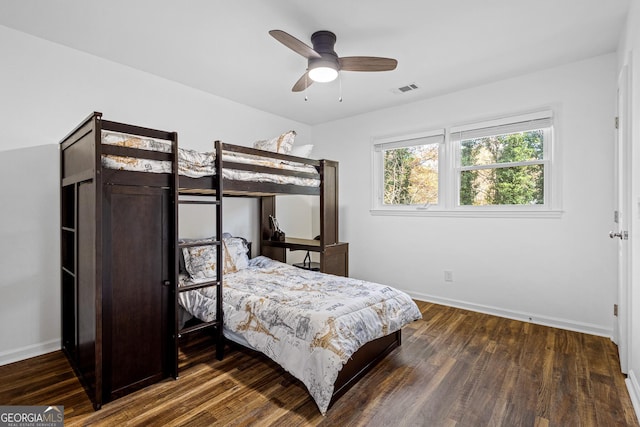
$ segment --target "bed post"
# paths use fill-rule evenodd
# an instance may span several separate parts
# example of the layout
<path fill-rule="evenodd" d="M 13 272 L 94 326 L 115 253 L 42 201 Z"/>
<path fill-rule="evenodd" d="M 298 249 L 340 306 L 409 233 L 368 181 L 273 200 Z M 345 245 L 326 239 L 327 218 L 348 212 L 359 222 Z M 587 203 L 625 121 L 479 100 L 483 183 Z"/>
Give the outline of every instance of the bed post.
<path fill-rule="evenodd" d="M 218 283 L 216 289 L 216 325 L 215 329 L 216 347 L 216 358 L 221 361 L 224 356 L 224 352 L 225 340 L 223 332 L 224 321 L 223 308 L 223 248 L 222 238 L 223 230 L 223 199 L 224 193 L 222 168 L 223 168 L 222 142 L 216 139 L 215 144 L 216 157 L 215 162 L 216 176 L 214 176 L 215 183 L 216 217 L 216 239 L 219 244 L 216 254 L 216 260 L 218 268 L 216 270 L 216 278 Z"/>
<path fill-rule="evenodd" d="M 179 317 L 178 290 L 180 249 L 178 243 L 179 236 L 178 233 L 179 220 L 178 216 L 179 212 L 179 169 L 178 138 L 177 132 L 173 132 L 172 151 L 172 177 L 171 181 L 172 189 L 172 204 L 173 216 L 171 236 L 172 240 L 174 260 L 173 265 L 171 293 L 170 297 L 173 301 L 172 319 L 169 319 L 170 330 L 169 335 L 171 343 L 168 347 L 170 353 L 168 360 L 170 374 L 174 379 L 178 379 L 179 372 L 178 365 L 179 329 Z"/>
<path fill-rule="evenodd" d="M 339 230 L 338 211 L 339 207 L 338 198 L 338 162 L 329 160 L 320 160 L 320 171 L 321 180 L 320 189 L 320 213 L 321 247 L 338 243 L 339 239 L 338 230 Z"/>
<path fill-rule="evenodd" d="M 348 277 L 348 243 L 339 242 L 339 195 L 338 162 L 330 160 L 321 160 L 320 169 L 321 180 L 320 191 L 320 244 L 321 248 L 320 257 L 321 271 L 327 273 Z"/>

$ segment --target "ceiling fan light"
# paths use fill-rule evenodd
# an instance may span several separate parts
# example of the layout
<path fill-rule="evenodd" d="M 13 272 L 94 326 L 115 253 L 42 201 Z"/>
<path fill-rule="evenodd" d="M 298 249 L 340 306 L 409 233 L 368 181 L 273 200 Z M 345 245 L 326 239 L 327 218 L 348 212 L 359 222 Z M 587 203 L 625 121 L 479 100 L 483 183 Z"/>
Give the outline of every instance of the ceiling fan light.
<path fill-rule="evenodd" d="M 309 78 L 315 82 L 330 82 L 336 79 L 338 75 L 338 71 L 334 68 L 325 66 L 321 66 L 310 69 L 308 73 Z"/>

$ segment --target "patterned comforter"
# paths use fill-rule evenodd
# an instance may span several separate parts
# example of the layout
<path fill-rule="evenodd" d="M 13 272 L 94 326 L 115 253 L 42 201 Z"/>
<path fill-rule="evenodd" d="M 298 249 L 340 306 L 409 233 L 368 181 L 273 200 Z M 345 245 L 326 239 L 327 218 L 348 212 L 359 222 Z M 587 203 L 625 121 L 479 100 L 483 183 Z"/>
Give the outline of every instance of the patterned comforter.
<path fill-rule="evenodd" d="M 225 329 L 233 336 L 238 336 L 250 346 L 268 356 L 304 383 L 322 413 L 326 413 L 334 388 L 334 383 L 342 367 L 359 348 L 366 343 L 401 329 L 406 324 L 422 317 L 420 311 L 408 295 L 388 286 L 301 269 L 260 256 L 250 260 L 249 267 L 224 276 L 223 304 Z M 180 303 L 189 312 L 203 321 L 210 321 L 215 319 L 215 288 L 205 288 L 180 294 Z"/>
<path fill-rule="evenodd" d="M 314 167 L 306 164 L 283 160 L 277 160 L 265 157 L 247 154 L 223 151 L 222 156 L 223 161 L 263 166 L 274 169 L 274 173 L 249 171 L 223 168 L 223 177 L 230 180 L 277 183 L 313 187 L 319 187 L 320 179 L 291 176 L 278 174 L 278 170 L 286 170 L 313 173 L 318 173 Z M 195 178 L 214 175 L 216 152 L 200 152 L 193 150 L 178 148 L 178 162 L 179 174 Z M 128 157 L 113 155 L 102 155 L 102 162 L 103 166 L 110 169 L 157 173 L 172 173 L 172 163 L 167 161 Z M 144 138 L 116 132 L 102 131 L 102 143 L 106 144 L 159 152 L 172 153 L 172 142 L 150 138 Z"/>

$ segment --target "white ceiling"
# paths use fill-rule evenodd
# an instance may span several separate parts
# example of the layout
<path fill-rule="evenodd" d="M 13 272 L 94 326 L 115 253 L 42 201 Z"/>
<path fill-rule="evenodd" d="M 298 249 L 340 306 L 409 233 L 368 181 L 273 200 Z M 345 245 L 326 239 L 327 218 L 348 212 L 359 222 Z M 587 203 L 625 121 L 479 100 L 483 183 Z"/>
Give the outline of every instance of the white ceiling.
<path fill-rule="evenodd" d="M 382 108 L 406 103 L 526 73 L 615 51 L 625 20 L 630 0 L 326 0 L 313 2 L 297 0 L 107 0 L 0 0 L 0 24 L 27 33 L 181 83 L 225 98 L 304 123 L 317 124 Z M 313 84 L 306 93 L 292 93 L 291 88 L 306 68 L 306 60 L 268 35 L 270 29 L 281 29 L 310 45 L 310 34 L 321 29 L 333 31 L 338 36 L 335 49 L 339 56 L 379 56 L 397 58 L 399 67 L 392 72 L 369 73 L 343 72 L 341 78 L 343 102 L 338 102 L 340 81 Z M 394 89 L 414 82 L 420 89 L 404 94 L 394 93 Z"/>

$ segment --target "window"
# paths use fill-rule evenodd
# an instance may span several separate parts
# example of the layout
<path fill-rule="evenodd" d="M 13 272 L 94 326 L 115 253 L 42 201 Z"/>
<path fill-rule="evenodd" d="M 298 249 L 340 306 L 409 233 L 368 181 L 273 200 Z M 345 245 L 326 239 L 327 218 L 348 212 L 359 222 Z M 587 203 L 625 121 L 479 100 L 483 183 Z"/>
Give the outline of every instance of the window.
<path fill-rule="evenodd" d="M 548 146 L 551 141 L 551 116 L 540 118 L 533 118 L 492 126 L 482 126 L 474 125 L 463 128 L 452 129 L 450 138 L 457 152 L 457 177 L 458 191 L 457 198 L 459 206 L 508 206 L 545 205 L 545 184 L 548 167 Z"/>
<path fill-rule="evenodd" d="M 373 154 L 375 174 L 380 177 L 375 181 L 376 193 L 375 202 L 376 206 L 385 209 L 392 209 L 412 207 L 421 207 L 438 205 L 440 200 L 440 173 L 441 153 L 444 142 L 444 130 L 375 141 Z"/>
<path fill-rule="evenodd" d="M 551 110 L 478 123 L 457 126 L 427 133 L 394 138 L 376 139 L 373 144 L 374 198 L 372 212 L 423 215 L 484 215 L 493 213 L 502 216 L 516 215 L 553 216 L 557 214 L 559 184 L 552 184 L 552 178 L 557 179 L 557 171 L 552 174 L 552 135 L 553 123 Z"/>

